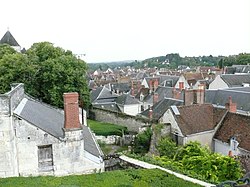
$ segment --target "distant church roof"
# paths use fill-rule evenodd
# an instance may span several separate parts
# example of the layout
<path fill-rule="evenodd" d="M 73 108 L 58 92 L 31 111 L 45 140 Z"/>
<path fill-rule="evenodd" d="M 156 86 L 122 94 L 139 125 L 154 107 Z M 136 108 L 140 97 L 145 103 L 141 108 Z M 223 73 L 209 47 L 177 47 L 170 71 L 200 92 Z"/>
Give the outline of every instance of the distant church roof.
<path fill-rule="evenodd" d="M 4 35 L 0 41 L 0 44 L 9 44 L 11 46 L 20 46 L 17 42 L 13 36 L 10 32 L 11 31 L 7 31 Z"/>

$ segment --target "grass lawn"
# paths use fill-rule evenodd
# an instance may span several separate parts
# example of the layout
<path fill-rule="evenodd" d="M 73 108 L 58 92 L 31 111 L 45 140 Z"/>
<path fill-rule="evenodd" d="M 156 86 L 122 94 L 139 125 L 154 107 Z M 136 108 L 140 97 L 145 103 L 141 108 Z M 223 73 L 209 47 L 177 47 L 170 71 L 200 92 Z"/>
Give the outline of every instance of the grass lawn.
<path fill-rule="evenodd" d="M 76 175 L 61 177 L 44 176 L 36 177 L 24 177 L 4 178 L 0 178 L 0 186 L 3 187 L 16 187 L 14 186 L 23 187 L 56 187 L 199 187 L 200 185 L 195 184 L 185 181 L 158 169 L 146 170 L 148 169 L 135 169 L 131 170 L 120 170 L 108 172 L 86 175 Z"/>
<path fill-rule="evenodd" d="M 89 120 L 88 118 L 88 125 L 93 132 L 97 135 L 101 135 L 105 136 L 112 135 L 117 135 L 121 136 L 122 134 L 123 131 L 125 135 L 128 132 L 126 127 L 116 125 L 108 123 L 98 122 L 99 121 Z"/>

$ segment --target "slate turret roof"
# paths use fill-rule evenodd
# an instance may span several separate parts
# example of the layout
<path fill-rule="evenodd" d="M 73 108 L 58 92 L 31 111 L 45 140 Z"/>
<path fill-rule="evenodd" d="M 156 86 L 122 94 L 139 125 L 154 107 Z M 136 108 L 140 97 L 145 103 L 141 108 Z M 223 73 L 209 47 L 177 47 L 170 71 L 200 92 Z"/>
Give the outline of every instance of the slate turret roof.
<path fill-rule="evenodd" d="M 4 35 L 0 41 L 0 44 L 9 44 L 11 46 L 20 46 L 17 42 L 13 36 L 10 32 L 11 31 L 7 31 Z"/>

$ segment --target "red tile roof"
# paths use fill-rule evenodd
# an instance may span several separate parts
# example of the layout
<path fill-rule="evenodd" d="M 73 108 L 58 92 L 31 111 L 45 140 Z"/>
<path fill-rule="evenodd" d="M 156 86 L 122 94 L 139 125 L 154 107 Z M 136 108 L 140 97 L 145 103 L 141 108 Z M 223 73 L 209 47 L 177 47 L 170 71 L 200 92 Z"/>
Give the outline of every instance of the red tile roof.
<path fill-rule="evenodd" d="M 248 116 L 232 113 L 228 113 L 222 123 L 220 128 L 218 130 L 215 135 L 215 138 L 224 142 L 230 143 L 230 138 L 234 136 L 239 143 L 239 147 L 240 147 L 246 150 L 250 151 L 250 116 Z"/>
<path fill-rule="evenodd" d="M 203 105 L 198 105 L 182 106 L 178 107 L 178 109 L 180 113 L 180 115 L 176 115 L 176 120 L 184 136 L 211 130 L 213 130 L 220 121 L 225 113 L 226 113 L 226 109 L 221 109 L 215 108 L 210 104 L 201 104 Z"/>

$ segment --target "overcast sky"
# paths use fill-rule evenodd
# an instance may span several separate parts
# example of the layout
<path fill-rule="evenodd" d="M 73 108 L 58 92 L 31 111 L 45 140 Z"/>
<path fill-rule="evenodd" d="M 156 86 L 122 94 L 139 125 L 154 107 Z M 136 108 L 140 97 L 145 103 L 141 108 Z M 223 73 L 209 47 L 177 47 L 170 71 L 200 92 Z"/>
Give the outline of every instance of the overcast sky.
<path fill-rule="evenodd" d="M 157 56 L 163 56 L 169 53 L 178 53 L 182 56 L 216 55 L 231 55 L 246 52 L 250 53 L 250 0 L 2 0 L 0 4 L 0 39 L 4 34 L 8 28 L 21 46 L 27 49 L 34 43 L 44 41 L 48 41 L 57 46 L 70 50 L 75 54 L 87 54 L 83 59 L 87 62 L 101 62 L 127 60 L 142 60 L 146 58 Z"/>

